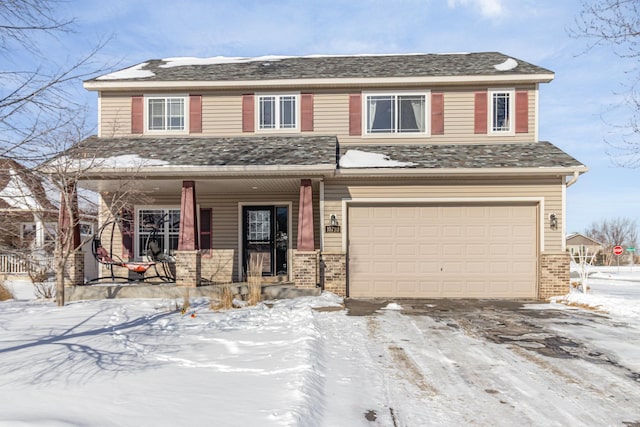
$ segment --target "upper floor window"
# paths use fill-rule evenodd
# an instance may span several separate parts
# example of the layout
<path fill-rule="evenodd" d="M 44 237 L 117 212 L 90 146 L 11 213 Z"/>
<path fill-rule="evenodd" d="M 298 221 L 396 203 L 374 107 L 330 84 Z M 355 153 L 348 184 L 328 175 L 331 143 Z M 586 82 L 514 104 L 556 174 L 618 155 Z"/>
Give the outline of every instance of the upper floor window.
<path fill-rule="evenodd" d="M 263 95 L 257 95 L 257 116 L 259 130 L 294 130 L 299 127 L 298 118 L 298 94 L 267 94 Z"/>
<path fill-rule="evenodd" d="M 425 134 L 427 131 L 426 123 L 427 105 L 427 93 L 392 93 L 388 94 L 365 94 L 365 114 L 364 121 L 367 134 L 397 134 L 404 133 Z"/>
<path fill-rule="evenodd" d="M 147 97 L 147 129 L 150 131 L 184 131 L 186 128 L 186 116 L 185 111 L 186 97 L 182 96 L 163 97 L 159 96 L 157 97 Z"/>
<path fill-rule="evenodd" d="M 513 133 L 513 112 L 515 95 L 514 94 L 514 90 L 489 90 L 490 113 L 489 118 L 490 119 L 489 128 L 491 132 L 498 133 Z"/>

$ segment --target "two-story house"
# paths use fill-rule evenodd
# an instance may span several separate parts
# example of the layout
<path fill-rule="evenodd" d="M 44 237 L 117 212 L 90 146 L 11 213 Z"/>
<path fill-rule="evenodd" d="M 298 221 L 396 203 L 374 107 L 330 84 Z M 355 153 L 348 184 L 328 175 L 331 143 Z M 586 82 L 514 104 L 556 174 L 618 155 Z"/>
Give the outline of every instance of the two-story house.
<path fill-rule="evenodd" d="M 242 281 L 251 253 L 263 254 L 263 276 L 295 282 L 297 286 L 317 286 L 350 297 L 455 297 L 542 298 L 565 291 L 569 283 L 568 258 L 564 242 L 566 189 L 588 168 L 549 142 L 538 141 L 539 85 L 555 78 L 551 71 L 499 53 L 464 53 L 238 58 L 172 58 L 150 61 L 84 82 L 85 89 L 98 92 L 99 132 L 69 152 L 83 158 L 98 152 L 98 161 L 79 184 L 99 192 L 107 210 L 127 180 L 146 196 L 121 215 L 131 223 L 116 230 L 117 251 L 134 259 L 141 259 L 150 224 L 165 215 L 171 218 L 160 231 L 164 250 L 176 253 L 176 284 L 192 286 L 203 283 L 202 278 L 217 282 Z"/>

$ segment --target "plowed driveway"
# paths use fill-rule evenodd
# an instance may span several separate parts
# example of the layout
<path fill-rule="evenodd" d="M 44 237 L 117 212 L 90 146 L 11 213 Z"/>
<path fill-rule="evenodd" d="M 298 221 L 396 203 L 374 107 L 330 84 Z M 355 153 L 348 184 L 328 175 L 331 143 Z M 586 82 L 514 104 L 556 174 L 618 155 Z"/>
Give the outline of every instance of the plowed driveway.
<path fill-rule="evenodd" d="M 348 314 L 343 321 L 362 322 L 362 335 L 347 337 L 333 345 L 351 345 L 358 354 L 332 374 L 351 385 L 355 382 L 371 389 L 385 390 L 384 396 L 370 396 L 379 400 L 366 415 L 370 425 L 389 426 L 432 426 L 450 425 L 509 426 L 516 425 L 563 426 L 640 426 L 640 329 L 637 324 L 631 324 L 589 311 L 541 304 L 507 301 L 449 300 L 393 301 L 401 306 L 401 310 L 382 309 L 388 301 L 351 301 L 347 302 Z M 329 334 L 333 325 L 336 339 L 340 339 L 340 323 L 322 324 L 336 317 L 320 316 L 319 321 Z M 358 380 L 357 375 L 368 377 Z"/>

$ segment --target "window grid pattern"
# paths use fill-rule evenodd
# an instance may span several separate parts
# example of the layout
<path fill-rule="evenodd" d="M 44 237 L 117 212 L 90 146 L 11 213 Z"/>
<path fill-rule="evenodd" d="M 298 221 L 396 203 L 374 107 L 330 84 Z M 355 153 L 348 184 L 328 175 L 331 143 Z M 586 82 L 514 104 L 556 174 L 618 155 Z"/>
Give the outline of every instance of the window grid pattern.
<path fill-rule="evenodd" d="M 167 131 L 168 130 L 185 130 L 185 98 L 148 98 L 148 124 L 149 130 Z"/>
<path fill-rule="evenodd" d="M 270 223 L 271 224 L 270 212 L 268 211 L 258 210 L 260 211 L 249 211 L 248 214 L 247 240 L 252 241 L 270 241 L 271 233 Z"/>
<path fill-rule="evenodd" d="M 154 233 L 157 237 L 157 242 L 162 252 L 172 254 L 178 247 L 180 216 L 180 209 L 142 209 L 138 211 L 138 242 L 137 249 L 139 252 L 138 256 L 142 256 L 146 250 L 149 239 Z"/>
<path fill-rule="evenodd" d="M 509 92 L 496 92 L 492 94 L 492 132 L 508 132 L 511 130 L 510 121 L 510 107 L 511 99 Z"/>
<path fill-rule="evenodd" d="M 294 129 L 298 127 L 297 110 L 297 95 L 265 95 L 258 97 L 258 107 L 259 129 L 265 130 L 276 129 Z"/>

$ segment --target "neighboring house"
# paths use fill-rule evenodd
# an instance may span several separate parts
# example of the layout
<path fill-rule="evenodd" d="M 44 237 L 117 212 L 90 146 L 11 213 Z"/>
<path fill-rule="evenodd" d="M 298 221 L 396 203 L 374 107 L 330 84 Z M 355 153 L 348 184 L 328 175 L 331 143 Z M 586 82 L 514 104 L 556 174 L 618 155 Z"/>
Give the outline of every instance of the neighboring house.
<path fill-rule="evenodd" d="M 35 263 L 47 268 L 52 268 L 52 258 L 55 248 L 59 211 L 58 207 L 59 195 L 53 186 L 37 174 L 12 159 L 0 157 L 0 273 L 26 273 L 29 266 Z M 84 215 L 79 228 L 83 237 L 93 235 L 95 215 L 91 216 Z M 92 259 L 86 259 L 85 269 L 88 274 L 95 274 L 97 267 L 92 268 Z"/>
<path fill-rule="evenodd" d="M 172 218 L 162 227 L 163 249 L 176 254 L 177 284 L 191 286 L 203 283 L 202 278 L 217 282 L 243 281 L 248 261 L 255 252 L 264 256 L 263 276 L 297 283 L 300 287 L 321 285 L 328 290 L 353 297 L 457 297 L 542 298 L 565 291 L 569 283 L 569 256 L 565 249 L 565 191 L 587 167 L 549 142 L 538 141 L 539 85 L 555 78 L 551 71 L 499 53 L 370 55 L 245 58 L 173 58 L 149 61 L 84 82 L 85 89 L 98 92 L 99 132 L 67 153 L 78 158 L 100 157 L 79 185 L 100 192 L 105 207 L 111 206 L 125 180 L 133 181 L 148 199 L 119 214 L 127 220 L 114 240 L 117 253 L 141 260 L 152 223 L 165 214 Z"/>
<path fill-rule="evenodd" d="M 585 250 L 588 250 L 589 255 L 597 254 L 599 252 L 603 250 L 603 245 L 595 240 L 589 237 L 579 233 L 573 233 L 566 236 L 566 248 L 569 253 L 573 255 L 579 253 L 582 249 L 582 253 L 586 253 Z"/>
<path fill-rule="evenodd" d="M 53 237 L 58 214 L 58 208 L 48 197 L 41 180 L 28 169 L 11 159 L 5 158 L 0 158 L 0 245 L 6 251 L 13 249 L 29 249 L 34 251 L 53 252 L 54 242 Z"/>

